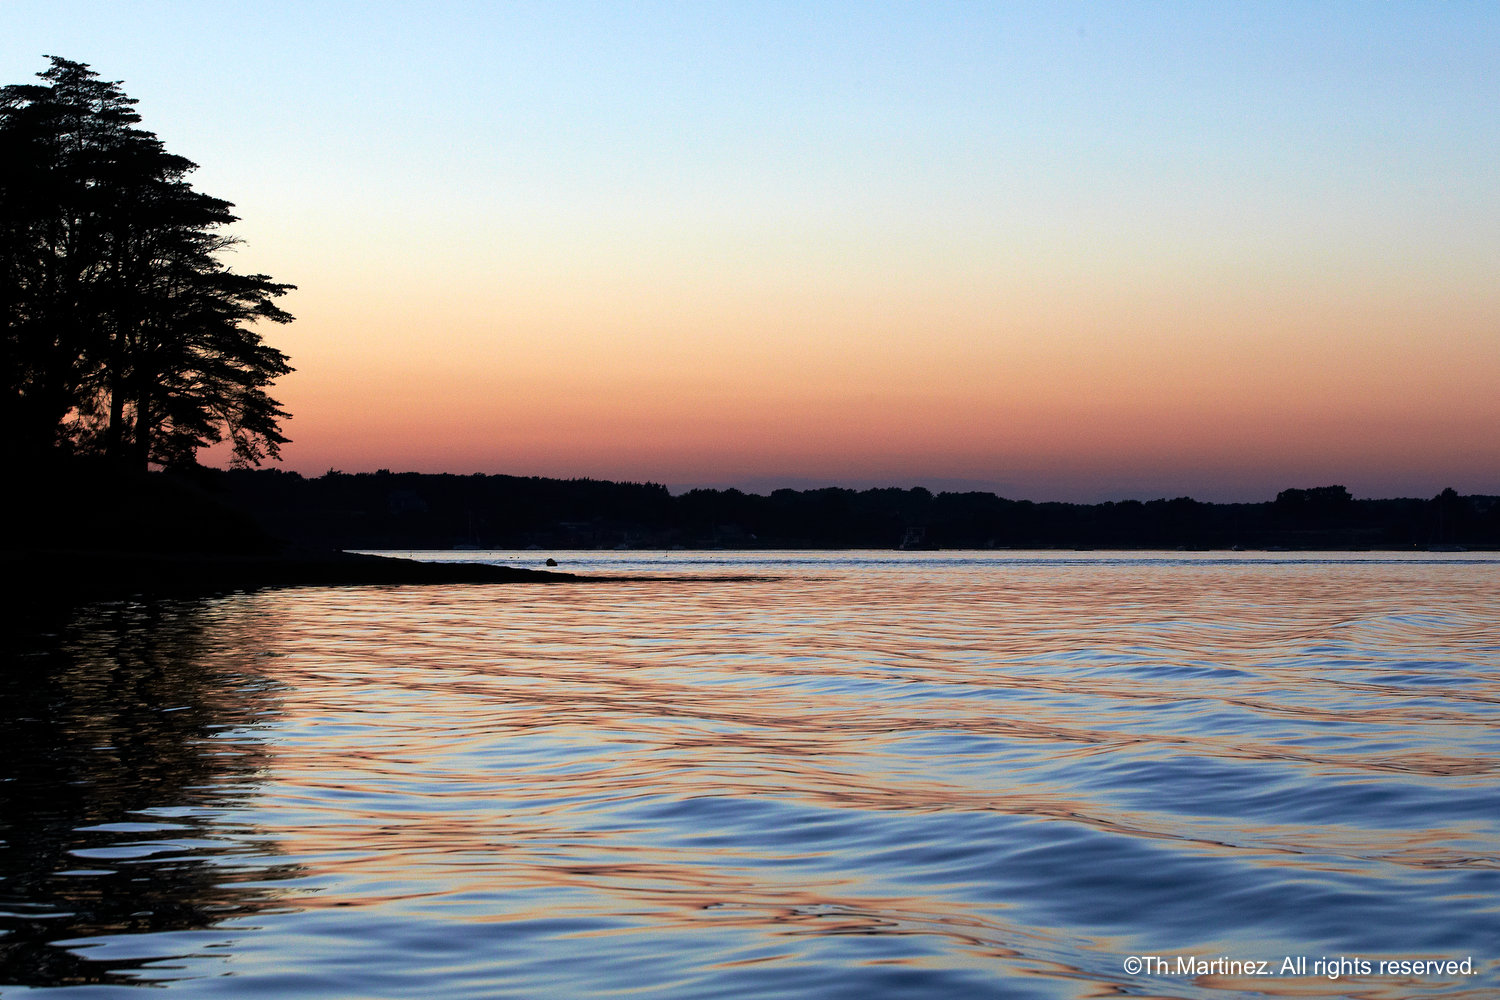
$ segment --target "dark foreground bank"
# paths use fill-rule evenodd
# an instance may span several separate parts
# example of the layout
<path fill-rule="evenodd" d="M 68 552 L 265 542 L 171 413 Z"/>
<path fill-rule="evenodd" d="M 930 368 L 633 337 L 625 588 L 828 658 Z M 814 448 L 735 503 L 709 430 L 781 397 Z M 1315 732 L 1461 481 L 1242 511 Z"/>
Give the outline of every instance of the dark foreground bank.
<path fill-rule="evenodd" d="M 84 463 L 58 463 L 27 478 L 12 532 L 0 546 L 0 575 L 10 609 L 149 596 L 199 595 L 268 587 L 551 582 L 581 579 L 570 574 L 487 565 L 430 563 L 344 552 L 333 547 L 286 540 L 193 480 L 157 474 L 131 474 Z"/>
<path fill-rule="evenodd" d="M 287 586 L 327 586 L 555 582 L 581 579 L 572 574 L 477 564 L 425 563 L 402 559 L 327 551 L 294 551 L 264 554 L 64 550 L 27 550 L 0 553 L 0 571 L 21 603 L 123 599 L 138 596 L 183 596 Z"/>

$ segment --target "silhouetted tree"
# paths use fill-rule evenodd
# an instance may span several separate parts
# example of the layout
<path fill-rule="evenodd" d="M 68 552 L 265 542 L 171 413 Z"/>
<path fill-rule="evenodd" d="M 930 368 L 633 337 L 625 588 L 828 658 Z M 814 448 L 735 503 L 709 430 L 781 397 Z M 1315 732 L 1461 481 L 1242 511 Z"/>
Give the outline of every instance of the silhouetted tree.
<path fill-rule="evenodd" d="M 195 191 L 185 178 L 197 165 L 166 151 L 158 137 L 136 127 L 140 119 L 118 82 L 103 82 L 87 65 L 53 57 L 39 84 L 0 87 L 0 355 L 5 377 L 0 434 L 12 456 L 59 450 L 98 454 L 132 466 L 193 464 L 198 448 L 230 439 L 236 465 L 278 458 L 284 409 L 265 391 L 275 378 L 290 371 L 285 354 L 262 343 L 254 321 L 288 322 L 293 318 L 274 302 L 292 287 L 261 275 L 235 275 L 217 257 L 238 241 L 224 230 L 235 219 L 229 203 Z"/>
<path fill-rule="evenodd" d="M 1448 543 L 1457 538 L 1469 536 L 1471 523 L 1475 519 L 1473 507 L 1469 499 L 1461 496 L 1451 487 L 1447 487 L 1429 502 L 1432 521 L 1432 541 L 1436 543 Z"/>
<path fill-rule="evenodd" d="M 1286 521 L 1301 524 L 1326 524 L 1347 518 L 1353 506 L 1353 497 L 1342 484 L 1308 489 L 1286 489 L 1278 494 L 1273 508 L 1277 516 Z"/>

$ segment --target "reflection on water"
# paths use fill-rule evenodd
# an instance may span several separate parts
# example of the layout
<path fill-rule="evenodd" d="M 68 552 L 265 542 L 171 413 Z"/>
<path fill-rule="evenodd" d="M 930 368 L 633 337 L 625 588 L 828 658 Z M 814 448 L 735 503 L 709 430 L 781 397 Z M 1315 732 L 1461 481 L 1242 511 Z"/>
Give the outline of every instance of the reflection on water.
<path fill-rule="evenodd" d="M 4 700 L 6 848 L 1 853 L 7 981 L 34 984 L 170 979 L 173 992 L 314 996 L 577 997 L 631 993 L 678 997 L 1492 996 L 1500 984 L 1500 689 L 1495 560 L 1144 557 L 559 555 L 565 570 L 669 571 L 684 579 L 597 584 L 282 590 L 169 609 L 100 611 L 12 663 Z M 1245 977 L 1126 974 L 1123 959 L 1139 956 L 1474 958 L 1473 976 Z M 223 957 L 181 931 L 207 933 Z"/>
<path fill-rule="evenodd" d="M 264 881 L 286 876 L 295 866 L 275 862 L 273 847 L 243 820 L 229 820 L 268 762 L 256 729 L 274 709 L 274 693 L 254 660 L 242 625 L 188 604 L 158 606 L 124 605 L 94 609 L 57 628 L 7 636 L 0 684 L 0 983 L 46 986 L 159 982 L 172 978 L 173 946 L 199 950 L 215 940 L 190 934 L 263 909 L 277 898 Z M 137 949 L 131 935 L 152 935 Z"/>

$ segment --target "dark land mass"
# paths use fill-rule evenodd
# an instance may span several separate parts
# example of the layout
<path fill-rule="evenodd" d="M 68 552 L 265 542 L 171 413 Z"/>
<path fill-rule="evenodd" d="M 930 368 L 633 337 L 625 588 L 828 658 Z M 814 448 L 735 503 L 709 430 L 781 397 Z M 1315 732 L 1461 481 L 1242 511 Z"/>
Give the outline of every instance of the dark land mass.
<path fill-rule="evenodd" d="M 1283 490 L 1275 499 L 1259 503 L 1214 504 L 1185 498 L 1086 504 L 1020 502 L 981 492 L 933 493 L 923 488 L 778 490 L 766 496 L 730 490 L 693 490 L 674 497 L 663 485 L 485 475 L 465 476 L 386 472 L 305 477 L 276 469 L 203 473 L 199 486 L 251 518 L 271 534 L 299 544 L 337 549 L 570 548 L 893 548 L 1346 549 L 1500 548 L 1500 497 L 1459 495 L 1451 489 L 1429 499 L 1355 499 L 1341 486 Z"/>
<path fill-rule="evenodd" d="M 1088 504 L 1018 502 L 979 492 L 934 494 L 924 488 L 779 490 L 764 496 L 729 490 L 694 490 L 674 497 L 662 485 L 484 475 L 367 474 L 308 477 L 278 470 L 194 470 L 188 473 L 132 472 L 76 459 L 30 470 L 10 491 L 18 506 L 0 557 L 11 607 L 162 594 L 199 594 L 277 586 L 551 582 L 589 578 L 540 570 L 464 563 L 427 563 L 343 551 L 365 549 L 536 548 L 538 565 L 549 548 L 784 548 L 1447 549 L 1500 547 L 1500 498 L 1444 492 L 1430 499 L 1358 500 L 1340 486 L 1284 490 L 1272 502 L 1216 505 L 1185 498 Z"/>
<path fill-rule="evenodd" d="M 328 586 L 474 583 L 555 582 L 583 579 L 568 573 L 474 564 L 432 563 L 344 552 L 335 545 L 268 531 L 253 514 L 231 502 L 225 474 L 202 471 L 189 475 L 124 471 L 94 462 L 69 461 L 34 469 L 11 489 L 12 513 L 8 537 L 0 547 L 7 613 L 25 615 L 32 608 L 138 596 L 196 595 L 279 586 L 317 585 Z"/>
<path fill-rule="evenodd" d="M 33 600 L 52 600 L 60 595 L 73 600 L 111 599 L 142 594 L 162 596 L 216 593 L 269 587 L 544 582 L 582 579 L 571 574 L 477 564 L 433 563 L 370 555 L 295 549 L 263 555 L 193 552 L 148 552 L 117 550 L 30 549 L 0 553 L 0 564 L 11 587 L 20 584 Z"/>

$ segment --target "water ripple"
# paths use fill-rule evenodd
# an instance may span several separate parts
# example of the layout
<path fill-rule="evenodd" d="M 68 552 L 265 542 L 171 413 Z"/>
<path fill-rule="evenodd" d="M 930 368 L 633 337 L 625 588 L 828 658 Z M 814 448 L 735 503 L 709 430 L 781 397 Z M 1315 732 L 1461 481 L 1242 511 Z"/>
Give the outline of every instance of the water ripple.
<path fill-rule="evenodd" d="M 21 986 L 152 983 L 183 993 L 476 996 L 1218 997 L 1243 996 L 1479 997 L 1500 989 L 1500 695 L 1493 558 L 722 554 L 560 554 L 564 567 L 634 576 L 607 584 L 284 590 L 74 621 L 22 656 L 51 680 L 13 685 L 2 729 L 30 732 L 45 773 L 15 770 L 0 787 L 29 817 L 0 831 L 0 971 Z M 1468 977 L 1128 975 L 1121 960 L 1138 955 L 1474 958 Z"/>

